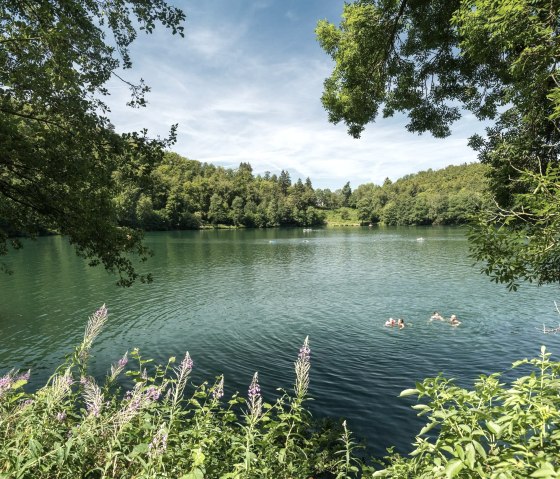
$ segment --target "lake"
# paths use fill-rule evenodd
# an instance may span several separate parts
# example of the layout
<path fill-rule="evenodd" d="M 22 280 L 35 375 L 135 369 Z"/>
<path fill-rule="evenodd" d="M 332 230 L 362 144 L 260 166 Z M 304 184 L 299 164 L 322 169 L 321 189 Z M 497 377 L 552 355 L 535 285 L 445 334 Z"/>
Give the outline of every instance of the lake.
<path fill-rule="evenodd" d="M 471 266 L 464 229 L 443 227 L 413 228 L 330 228 L 306 232 L 301 229 L 225 230 L 149 233 L 145 242 L 156 254 L 143 267 L 155 274 L 155 283 L 122 289 L 115 286 L 116 278 L 78 258 L 63 237 L 45 237 L 25 244 L 24 250 L 10 254 L 5 261 L 15 272 L 12 276 L 0 275 L 0 375 L 15 367 L 32 369 L 32 385 L 41 384 L 80 340 L 88 316 L 105 302 L 110 310 L 109 323 L 95 344 L 92 372 L 100 376 L 126 351 L 138 346 L 144 355 L 165 363 L 170 356 L 182 356 L 187 349 L 194 359 L 196 384 L 224 373 L 228 392 L 241 391 L 244 395 L 255 370 L 259 375 L 265 398 L 274 399 L 277 387 L 290 388 L 293 383 L 293 362 L 304 339 L 309 334 L 312 360 L 310 395 L 315 399 L 308 404 L 315 416 L 345 417 L 356 436 L 367 441 L 369 452 L 381 456 L 390 444 L 405 453 L 422 423 L 410 407 L 414 399 L 397 397 L 402 389 L 414 387 L 414 382 L 441 372 L 468 387 L 479 374 L 507 370 L 514 360 L 538 355 L 542 343 L 559 359 L 560 336 L 542 334 L 542 325 L 557 326 L 560 320 L 553 301 L 559 298 L 557 286 L 523 285 L 518 292 L 508 292 L 504 286 L 492 283 Z M 454 312 L 463 323 L 458 327 L 428 320 L 435 309 L 448 318 Z M 389 317 L 404 317 L 407 327 L 402 330 L 383 327 Z"/>

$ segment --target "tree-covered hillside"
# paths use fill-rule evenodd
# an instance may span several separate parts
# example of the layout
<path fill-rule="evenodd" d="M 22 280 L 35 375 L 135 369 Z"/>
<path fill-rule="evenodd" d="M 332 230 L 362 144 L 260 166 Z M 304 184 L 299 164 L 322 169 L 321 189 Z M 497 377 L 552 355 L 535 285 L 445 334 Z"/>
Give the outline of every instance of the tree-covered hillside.
<path fill-rule="evenodd" d="M 267 172 L 263 175 L 254 175 L 250 163 L 241 163 L 238 169 L 229 169 L 184 158 L 175 153 L 167 153 L 163 161 L 153 172 L 149 188 L 144 189 L 123 185 L 119 194 L 115 199 L 120 223 L 125 226 L 150 230 L 187 229 L 221 225 L 252 227 L 299 226 L 321 225 L 325 222 L 325 210 L 356 208 L 359 219 L 364 223 L 379 222 L 390 225 L 433 224 L 458 224 L 466 222 L 468 217 L 489 204 L 485 166 L 478 164 L 451 166 L 439 171 L 430 170 L 406 176 L 392 183 L 388 180 L 383 185 L 365 184 L 352 191 L 349 182 L 334 192 L 328 189 L 314 189 L 309 178 L 304 182 L 299 178 L 293 185 L 288 171 L 282 170 L 279 175 Z"/>
<path fill-rule="evenodd" d="M 224 225 L 254 227 L 268 227 L 286 225 L 297 225 L 310 226 L 324 223 L 324 215 L 317 207 L 317 199 L 309 177 L 304 183 L 299 178 L 293 185 L 288 171 L 283 171 L 278 175 L 267 173 L 255 176 L 249 163 L 241 163 L 238 169 L 228 169 L 184 158 L 174 153 L 167 153 L 163 161 L 154 171 L 149 189 L 123 186 L 116 200 L 119 220 L 123 225 L 150 230 L 181 229 L 199 228 L 208 225 Z"/>
<path fill-rule="evenodd" d="M 462 224 L 467 222 L 471 216 L 485 208 L 491 208 L 491 200 L 488 189 L 487 175 L 489 168 L 485 165 L 475 163 L 458 166 L 451 166 L 437 171 L 429 170 L 406 176 L 394 182 L 387 179 L 382 186 L 370 184 L 360 185 L 352 195 L 354 204 L 358 210 L 358 216 L 361 221 L 373 223 L 379 222 L 388 225 Z"/>

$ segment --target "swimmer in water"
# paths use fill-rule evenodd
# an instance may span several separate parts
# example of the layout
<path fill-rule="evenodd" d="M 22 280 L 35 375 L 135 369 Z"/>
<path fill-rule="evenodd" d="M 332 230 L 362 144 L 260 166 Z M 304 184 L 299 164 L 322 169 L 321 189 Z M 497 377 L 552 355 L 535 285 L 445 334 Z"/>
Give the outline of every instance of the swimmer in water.
<path fill-rule="evenodd" d="M 397 322 L 397 324 L 399 328 L 399 329 L 403 329 L 405 327 L 404 320 L 401 318 L 399 318 Z"/>
<path fill-rule="evenodd" d="M 396 321 L 392 318 L 388 318 L 390 319 L 386 321 L 385 324 L 386 327 L 394 327 L 396 325 Z"/>
<path fill-rule="evenodd" d="M 456 315 L 452 314 L 450 318 L 450 324 L 453 326 L 457 326 L 461 324 L 461 323 L 458 319 Z"/>

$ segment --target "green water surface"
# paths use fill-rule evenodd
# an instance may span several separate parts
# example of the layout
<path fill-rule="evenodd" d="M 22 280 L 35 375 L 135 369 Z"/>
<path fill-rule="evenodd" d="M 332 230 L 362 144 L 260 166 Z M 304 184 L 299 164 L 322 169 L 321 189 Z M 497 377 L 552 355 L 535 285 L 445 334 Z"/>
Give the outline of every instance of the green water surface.
<path fill-rule="evenodd" d="M 305 231 L 298 229 L 200 231 L 147 234 L 146 242 L 156 253 L 146 266 L 155 275 L 155 283 L 123 289 L 114 286 L 115 278 L 79 259 L 63 238 L 50 237 L 27 243 L 23 251 L 12 253 L 6 260 L 15 272 L 12 276 L 0 275 L 0 375 L 14 367 L 31 368 L 35 384 L 40 384 L 80 339 L 88 315 L 105 302 L 110 310 L 110 321 L 94 347 L 93 373 L 101 377 L 113 361 L 136 346 L 146 355 L 163 362 L 188 350 L 195 361 L 195 383 L 225 373 L 228 392 L 245 391 L 257 369 L 265 396 L 272 400 L 278 387 L 290 388 L 293 379 L 292 366 L 304 337 L 309 335 L 312 349 L 311 408 L 314 414 L 347 418 L 351 429 L 368 443 L 369 451 L 380 456 L 388 445 L 406 452 L 421 424 L 410 407 L 414 400 L 396 398 L 402 389 L 412 387 L 415 381 L 442 371 L 467 386 L 480 374 L 507 369 L 513 360 L 537 355 L 541 344 L 546 344 L 558 360 L 560 337 L 542 334 L 542 324 L 556 326 L 559 321 L 553 301 L 559 299 L 557 287 L 523 286 L 517 293 L 509 293 L 504 286 L 494 284 L 472 267 L 462 228 L 345 228 Z M 435 309 L 447 317 L 455 313 L 463 323 L 457 328 L 427 320 Z M 390 317 L 404 317 L 407 327 L 401 331 L 384 327 L 385 320 Z"/>

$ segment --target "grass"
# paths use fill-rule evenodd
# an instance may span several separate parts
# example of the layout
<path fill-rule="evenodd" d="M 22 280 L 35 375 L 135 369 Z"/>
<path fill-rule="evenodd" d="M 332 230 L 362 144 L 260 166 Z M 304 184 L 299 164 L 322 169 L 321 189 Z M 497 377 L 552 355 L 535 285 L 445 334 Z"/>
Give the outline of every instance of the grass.
<path fill-rule="evenodd" d="M 326 210 L 326 222 L 328 227 L 350 226 L 361 226 L 361 222 L 358 218 L 358 213 L 356 209 L 346 207 L 342 207 L 335 210 Z"/>

